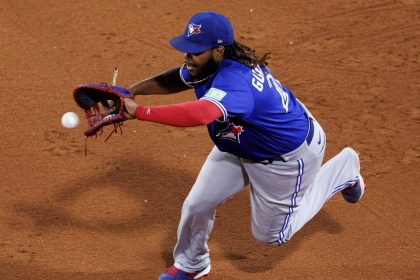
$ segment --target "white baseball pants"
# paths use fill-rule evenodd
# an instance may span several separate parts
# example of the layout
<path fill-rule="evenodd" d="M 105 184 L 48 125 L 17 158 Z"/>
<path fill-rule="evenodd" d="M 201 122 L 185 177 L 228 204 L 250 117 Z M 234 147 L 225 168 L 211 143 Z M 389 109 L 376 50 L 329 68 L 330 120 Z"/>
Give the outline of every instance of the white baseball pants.
<path fill-rule="evenodd" d="M 175 266 L 187 272 L 193 272 L 204 268 L 210 265 L 210 260 L 208 246 L 208 239 L 214 223 L 216 208 L 226 200 L 242 190 L 245 186 L 249 185 L 252 217 L 252 232 L 255 238 L 265 244 L 281 244 L 286 242 L 312 218 L 332 195 L 353 184 L 357 181 L 360 170 L 360 165 L 357 153 L 352 148 L 345 148 L 321 167 L 326 144 L 326 136 L 320 125 L 314 119 L 314 135 L 310 145 L 305 141 L 299 148 L 285 155 L 287 162 L 277 161 L 266 165 L 252 161 L 239 158 L 231 154 L 222 152 L 214 147 L 203 166 L 190 192 L 183 205 L 182 212 L 177 234 L 178 240 L 174 250 Z"/>

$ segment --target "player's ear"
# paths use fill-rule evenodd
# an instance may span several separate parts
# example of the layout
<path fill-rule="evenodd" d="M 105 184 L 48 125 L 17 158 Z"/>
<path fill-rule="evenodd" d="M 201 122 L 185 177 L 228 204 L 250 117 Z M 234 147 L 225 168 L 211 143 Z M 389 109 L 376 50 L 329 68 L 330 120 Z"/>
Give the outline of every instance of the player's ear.
<path fill-rule="evenodd" d="M 218 46 L 213 49 L 213 57 L 215 61 L 219 63 L 224 59 L 224 55 L 225 49 L 223 46 Z"/>
<path fill-rule="evenodd" d="M 215 48 L 215 52 L 216 56 L 221 57 L 225 56 L 224 55 L 225 50 L 224 46 L 219 46 Z"/>

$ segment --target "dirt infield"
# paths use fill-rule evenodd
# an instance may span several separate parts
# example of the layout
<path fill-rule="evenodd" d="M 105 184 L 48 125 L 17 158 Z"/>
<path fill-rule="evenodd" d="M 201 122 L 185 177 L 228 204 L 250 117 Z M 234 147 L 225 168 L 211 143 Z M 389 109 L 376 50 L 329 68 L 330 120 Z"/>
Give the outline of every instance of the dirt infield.
<path fill-rule="evenodd" d="M 74 110 L 82 117 L 72 98 L 72 91 L 78 84 L 88 82 L 111 82 L 114 67 L 118 65 L 120 72 L 118 84 L 124 86 L 181 63 L 184 56 L 169 46 L 168 40 L 182 31 L 189 17 L 198 11 L 211 10 L 223 13 L 231 19 L 238 39 L 262 53 L 271 52 L 270 68 L 279 79 L 307 104 L 326 130 L 328 138 L 327 159 L 348 145 L 361 152 L 363 174 L 368 187 L 362 202 L 351 206 L 339 196 L 333 197 L 315 218 L 282 247 L 261 247 L 251 235 L 248 190 L 243 191 L 220 207 L 210 242 L 213 268 L 209 279 L 233 280 L 284 279 L 420 279 L 420 212 L 419 208 L 420 126 L 420 0 L 250 1 L 147 1 L 143 0 L 103 1 L 2 0 L 0 7 L 1 142 L 0 227 L 0 280 L 27 279 L 35 280 L 68 279 L 76 280 L 155 279 L 165 267 L 172 265 L 171 252 L 176 240 L 176 231 L 182 203 L 212 146 L 205 127 L 182 129 L 142 122 L 132 121 L 125 126 L 123 136 L 114 136 L 105 144 L 102 138 L 88 141 L 88 156 L 84 157 L 84 123 L 75 130 L 64 129 L 60 123 L 61 114 Z M 137 98 L 142 104 L 163 104 L 193 100 L 193 91 L 175 95 Z"/>

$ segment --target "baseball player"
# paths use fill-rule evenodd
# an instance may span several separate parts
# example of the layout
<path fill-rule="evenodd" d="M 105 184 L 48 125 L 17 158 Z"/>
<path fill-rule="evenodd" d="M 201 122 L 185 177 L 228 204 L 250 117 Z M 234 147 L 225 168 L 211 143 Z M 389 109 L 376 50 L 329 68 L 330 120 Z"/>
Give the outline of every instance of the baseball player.
<path fill-rule="evenodd" d="M 186 55 L 184 64 L 129 86 L 128 90 L 135 95 L 158 94 L 170 94 L 193 88 L 197 97 L 196 101 L 160 106 L 148 106 L 138 105 L 131 99 L 125 99 L 126 118 L 155 122 L 172 126 L 187 127 L 207 124 L 209 134 L 215 145 L 206 160 L 183 206 L 177 234 L 177 242 L 173 252 L 174 265 L 159 276 L 159 280 L 199 279 L 209 273 L 211 266 L 208 245 L 208 239 L 214 223 L 216 207 L 249 185 L 252 220 L 252 232 L 255 238 L 263 244 L 276 245 L 285 243 L 315 215 L 327 200 L 337 192 L 341 192 L 345 200 L 352 203 L 359 201 L 363 194 L 365 186 L 361 174 L 358 154 L 351 148 L 346 148 L 322 166 L 326 143 L 326 134 L 316 119 L 294 94 L 277 80 L 267 66 L 267 55 L 257 56 L 253 50 L 235 40 L 233 28 L 227 17 L 213 12 L 203 12 L 195 15 L 190 19 L 183 33 L 169 41 L 172 46 Z"/>

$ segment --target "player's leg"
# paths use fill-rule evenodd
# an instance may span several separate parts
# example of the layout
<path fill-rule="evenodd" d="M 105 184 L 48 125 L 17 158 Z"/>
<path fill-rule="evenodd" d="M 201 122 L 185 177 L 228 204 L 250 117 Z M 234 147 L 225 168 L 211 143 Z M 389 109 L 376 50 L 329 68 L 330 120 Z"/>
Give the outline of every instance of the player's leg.
<path fill-rule="evenodd" d="M 299 182 L 300 175 L 299 170 L 300 170 L 299 163 L 295 161 L 288 163 L 276 163 L 269 165 L 262 165 L 258 163 L 253 163 L 244 161 L 244 165 L 250 178 L 250 197 L 251 211 L 252 233 L 257 240 L 264 244 L 271 244 L 275 245 L 279 243 L 279 234 L 284 225 L 288 222 L 288 218 L 293 211 L 300 200 L 301 192 Z"/>
<path fill-rule="evenodd" d="M 187 272 L 194 272 L 207 267 L 210 263 L 208 246 L 207 242 L 214 223 L 215 214 L 217 206 L 244 188 L 248 183 L 247 176 L 240 160 L 236 157 L 228 153 L 220 152 L 215 146 L 203 166 L 190 192 L 183 205 L 182 212 L 177 234 L 178 240 L 174 252 L 175 266 L 180 269 Z"/>
<path fill-rule="evenodd" d="M 295 212 L 292 218 L 288 234 L 290 237 L 307 223 L 311 219 L 316 215 L 328 199 L 332 197 L 336 193 L 347 187 L 351 186 L 357 183 L 360 175 L 360 163 L 358 155 L 352 148 L 345 148 L 339 153 L 322 166 L 315 179 L 305 193 L 298 208 Z"/>
<path fill-rule="evenodd" d="M 264 244 L 270 244 L 274 245 L 284 243 L 289 237 L 287 230 L 289 230 L 293 216 L 299 207 L 303 204 L 302 199 L 309 186 L 307 182 L 313 180 L 321 165 L 322 161 L 322 155 L 316 160 L 310 161 L 306 161 L 301 158 L 287 162 L 278 162 L 268 165 L 263 165 L 256 163 L 250 163 L 244 162 L 250 181 L 250 193 L 252 220 L 252 231 L 255 238 Z"/>
<path fill-rule="evenodd" d="M 280 244 L 285 238 L 285 230 L 289 228 L 292 215 L 301 204 L 301 201 L 310 184 L 314 179 L 321 166 L 324 153 L 326 140 L 325 134 L 320 126 L 316 123 L 314 127 L 314 136 L 309 146 L 305 143 L 300 147 L 287 155 L 288 159 L 286 162 L 276 161 L 271 164 L 265 165 L 250 161 L 242 161 L 249 177 L 250 183 L 250 193 L 252 220 L 252 230 L 255 238 L 265 244 Z M 306 154 L 311 155 L 303 157 Z"/>
<path fill-rule="evenodd" d="M 345 149 L 321 168 L 322 161 L 325 149 L 325 135 L 319 124 L 315 122 L 314 138 L 311 143 L 298 152 L 296 158 L 291 158 L 286 162 L 275 162 L 269 165 L 263 165 L 256 163 L 244 162 L 244 166 L 250 179 L 252 216 L 252 227 L 253 233 L 257 240 L 267 244 L 280 244 L 288 241 L 291 237 L 295 233 L 314 216 L 333 193 L 355 182 L 358 176 L 360 167 L 357 155 L 352 149 Z"/>

